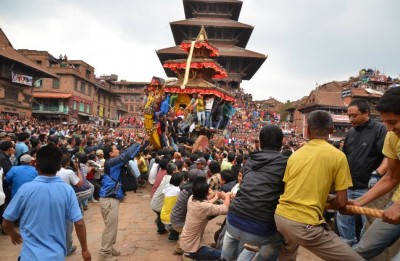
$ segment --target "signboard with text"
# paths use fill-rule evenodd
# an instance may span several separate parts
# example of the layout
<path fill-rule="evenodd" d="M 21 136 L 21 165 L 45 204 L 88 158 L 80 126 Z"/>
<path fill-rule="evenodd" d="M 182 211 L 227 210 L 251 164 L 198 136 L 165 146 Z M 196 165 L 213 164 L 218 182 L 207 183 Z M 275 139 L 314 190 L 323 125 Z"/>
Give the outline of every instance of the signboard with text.
<path fill-rule="evenodd" d="M 332 114 L 333 122 L 337 122 L 350 123 L 350 121 L 348 115 L 340 115 Z"/>
<path fill-rule="evenodd" d="M 16 73 L 12 72 L 12 82 L 21 84 L 31 86 L 33 85 L 33 77 Z"/>

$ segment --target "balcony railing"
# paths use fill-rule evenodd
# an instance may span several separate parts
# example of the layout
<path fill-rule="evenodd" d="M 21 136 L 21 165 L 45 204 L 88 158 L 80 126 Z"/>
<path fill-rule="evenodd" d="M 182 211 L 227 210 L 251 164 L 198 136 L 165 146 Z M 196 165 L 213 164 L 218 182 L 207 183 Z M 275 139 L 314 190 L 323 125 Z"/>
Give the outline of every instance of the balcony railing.
<path fill-rule="evenodd" d="M 68 106 L 51 106 L 37 105 L 33 105 L 32 107 L 32 111 L 35 112 L 39 112 L 56 113 L 68 113 Z"/>

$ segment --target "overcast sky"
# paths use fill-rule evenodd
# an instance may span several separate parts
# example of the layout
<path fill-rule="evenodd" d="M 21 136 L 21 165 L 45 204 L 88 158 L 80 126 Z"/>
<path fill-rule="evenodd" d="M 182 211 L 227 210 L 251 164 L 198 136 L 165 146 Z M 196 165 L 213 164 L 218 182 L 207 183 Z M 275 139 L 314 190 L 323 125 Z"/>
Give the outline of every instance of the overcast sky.
<path fill-rule="evenodd" d="M 400 1 L 396 0 L 278 0 L 244 0 L 239 22 L 256 26 L 248 44 L 247 49 L 268 55 L 268 59 L 250 81 L 244 81 L 241 86 L 257 100 L 267 99 L 271 96 L 281 101 L 296 100 L 310 93 L 317 85 L 336 80 L 346 80 L 363 68 L 377 69 L 392 77 L 398 77 L 400 72 L 400 36 L 399 32 L 400 18 Z M 154 50 L 174 46 L 173 36 L 170 29 L 169 22 L 185 19 L 182 0 L 67 0 L 0 0 L 0 26 L 16 49 L 25 49 L 46 50 L 57 58 L 61 54 L 66 54 L 70 60 L 83 60 L 95 67 L 95 75 L 108 75 L 113 73 L 119 75 L 119 79 L 148 82 L 152 76 L 167 77 Z"/>

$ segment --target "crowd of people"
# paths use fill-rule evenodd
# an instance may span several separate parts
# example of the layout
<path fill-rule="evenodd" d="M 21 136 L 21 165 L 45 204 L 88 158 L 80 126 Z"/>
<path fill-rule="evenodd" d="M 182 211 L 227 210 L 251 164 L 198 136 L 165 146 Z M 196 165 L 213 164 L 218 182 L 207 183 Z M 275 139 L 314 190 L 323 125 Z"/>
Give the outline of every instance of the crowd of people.
<path fill-rule="evenodd" d="M 377 107 L 386 126 L 370 118 L 368 104 L 362 100 L 354 100 L 347 108 L 352 127 L 342 144 L 329 144 L 328 139 L 333 130 L 332 118 L 328 112 L 314 111 L 308 115 L 307 124 L 309 140 L 284 132 L 280 126 L 271 122 L 255 128 L 257 135 L 245 140 L 217 133 L 207 146 L 192 151 L 181 145 L 188 140 L 171 141 L 175 146 L 164 146 L 160 151 L 153 150 L 143 129 L 123 127 L 114 129 L 90 124 L 42 123 L 32 119 L 4 119 L 0 127 L 0 202 L 3 233 L 9 235 L 14 245 L 23 243 L 19 260 L 63 260 L 77 250 L 71 235 L 74 227 L 80 242 L 83 260 L 92 260 L 86 241 L 85 210 L 98 204 L 105 225 L 100 244 L 99 260 L 115 261 L 120 253 L 115 247 L 117 236 L 119 204 L 125 199 L 127 190 L 123 175 L 132 176 L 139 186 L 152 186 L 150 207 L 156 217 L 155 232 L 168 235 L 168 239 L 177 242 L 172 252 L 187 260 L 296 260 L 298 247 L 303 246 L 324 260 L 369 260 L 381 253 L 398 239 L 400 234 L 399 198 L 400 192 L 396 191 L 381 219 L 376 219 L 368 229 L 357 230 L 356 219 L 344 210 L 346 205 L 362 206 L 392 190 L 400 183 L 400 88 L 394 88 L 385 93 Z M 227 215 L 220 229 L 215 232 L 215 242 L 210 246 L 203 243 L 203 234 L 208 221 L 219 215 Z M 340 210 L 335 217 L 337 232 L 332 232 L 327 224 L 327 209 Z M 167 125 L 179 128 L 178 115 L 167 114 L 165 120 Z M 245 243 L 255 248 L 244 248 Z M 393 260 L 400 260 L 400 253 Z"/>

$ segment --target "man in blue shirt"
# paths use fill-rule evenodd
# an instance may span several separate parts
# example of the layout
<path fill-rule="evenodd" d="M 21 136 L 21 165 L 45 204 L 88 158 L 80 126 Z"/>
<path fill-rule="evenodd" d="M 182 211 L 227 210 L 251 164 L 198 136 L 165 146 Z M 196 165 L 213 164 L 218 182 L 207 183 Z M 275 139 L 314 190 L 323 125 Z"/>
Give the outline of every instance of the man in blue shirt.
<path fill-rule="evenodd" d="M 18 142 L 17 142 L 15 147 L 16 149 L 15 156 L 17 160 L 18 164 L 19 162 L 19 157 L 23 154 L 27 152 L 28 152 L 29 149 L 26 143 L 29 142 L 30 134 L 26 132 L 22 132 L 18 134 Z"/>
<path fill-rule="evenodd" d="M 35 158 L 34 158 L 28 154 L 26 154 L 21 156 L 20 160 L 21 164 L 20 166 L 13 166 L 9 171 L 6 176 L 6 180 L 7 184 L 11 185 L 12 188 L 11 193 L 11 197 L 12 199 L 20 187 L 24 184 L 33 180 L 38 176 L 38 172 L 37 171 L 33 165 L 35 164 Z"/>
<path fill-rule="evenodd" d="M 115 145 L 106 145 L 103 150 L 105 159 L 106 159 L 104 167 L 104 175 L 102 181 L 102 186 L 100 190 L 100 204 L 101 212 L 105 225 L 102 237 L 101 247 L 98 261 L 116 261 L 120 252 L 113 247 L 116 242 L 118 226 L 118 217 L 119 203 L 124 197 L 124 193 L 121 184 L 121 168 L 132 159 L 139 152 L 140 146 L 139 142 L 143 143 L 143 139 L 137 139 L 138 143 L 134 143 L 126 150 L 120 154 L 119 151 Z"/>
<path fill-rule="evenodd" d="M 41 148 L 37 153 L 37 165 L 40 175 L 32 181 L 21 186 L 8 206 L 3 216 L 3 228 L 10 237 L 13 244 L 19 244 L 23 243 L 20 254 L 20 260 L 39 261 L 45 260 L 60 261 L 64 261 L 67 253 L 66 244 L 66 224 L 68 220 L 74 223 L 76 232 L 82 247 L 82 256 L 85 261 L 91 260 L 91 255 L 87 247 L 86 234 L 86 229 L 74 190 L 59 177 L 55 176 L 57 172 L 61 167 L 62 152 L 55 145 L 48 145 Z M 20 227 L 20 234 L 14 227 L 14 221 L 19 219 Z"/>

